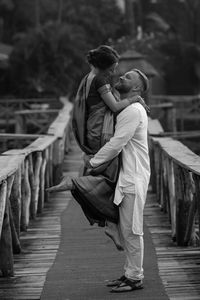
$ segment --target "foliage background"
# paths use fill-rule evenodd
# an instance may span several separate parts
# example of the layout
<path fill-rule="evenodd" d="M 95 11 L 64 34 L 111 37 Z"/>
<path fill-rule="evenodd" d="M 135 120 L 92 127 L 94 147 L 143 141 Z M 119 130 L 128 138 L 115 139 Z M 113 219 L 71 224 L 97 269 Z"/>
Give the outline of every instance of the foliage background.
<path fill-rule="evenodd" d="M 33 97 L 51 95 L 74 95 L 81 78 L 88 70 L 85 56 L 88 50 L 96 47 L 100 44 L 112 44 L 121 53 L 127 49 L 135 49 L 140 52 L 158 69 L 166 84 L 166 94 L 193 94 L 200 93 L 200 0 L 124 0 L 128 8 L 131 2 L 133 11 L 126 11 L 125 16 L 118 8 L 115 0 L 0 0 L 0 37 L 2 42 L 13 46 L 13 51 L 10 60 L 10 68 L 0 74 L 1 95 L 12 95 L 16 97 Z M 142 36 L 138 36 L 138 27 L 142 28 Z"/>
<path fill-rule="evenodd" d="M 42 96 L 50 94 L 62 95 L 63 94 L 73 94 L 77 87 L 83 74 L 88 71 L 88 67 L 85 61 L 85 56 L 88 50 L 94 48 L 103 43 L 108 43 L 110 37 L 117 38 L 123 30 L 124 19 L 122 14 L 116 5 L 115 0 L 99 0 L 95 1 L 91 0 L 70 0 L 66 1 L 48 0 L 35 0 L 31 1 L 23 0 L 13 0 L 8 3 L 1 0 L 1 15 L 4 19 L 4 30 L 3 41 L 14 46 L 10 61 L 10 67 L 4 79 L 4 89 L 0 92 L 5 93 L 12 92 L 15 96 L 26 97 Z"/>

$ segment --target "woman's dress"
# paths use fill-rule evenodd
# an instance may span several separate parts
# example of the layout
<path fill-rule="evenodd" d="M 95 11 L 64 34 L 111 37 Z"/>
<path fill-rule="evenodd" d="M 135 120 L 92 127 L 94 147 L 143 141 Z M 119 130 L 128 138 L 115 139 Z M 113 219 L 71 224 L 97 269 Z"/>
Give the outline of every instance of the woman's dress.
<path fill-rule="evenodd" d="M 86 155 L 93 155 L 114 135 L 114 115 L 106 105 L 101 97 L 101 93 L 110 88 L 110 79 L 102 75 L 97 75 L 92 80 L 89 91 L 88 96 L 86 96 L 87 75 L 82 81 L 79 88 L 74 106 L 72 122 L 73 130 L 77 141 L 80 147 Z M 92 173 L 88 174 L 86 169 L 84 176 L 73 179 L 74 187 L 72 191 L 72 195 L 81 206 L 84 213 L 91 225 L 98 222 L 99 226 L 104 226 L 106 220 L 116 223 L 118 222 L 118 207 L 113 202 L 115 189 L 118 177 L 119 170 L 120 158 L 116 157 L 111 161 L 104 164 L 95 169 L 92 169 Z"/>

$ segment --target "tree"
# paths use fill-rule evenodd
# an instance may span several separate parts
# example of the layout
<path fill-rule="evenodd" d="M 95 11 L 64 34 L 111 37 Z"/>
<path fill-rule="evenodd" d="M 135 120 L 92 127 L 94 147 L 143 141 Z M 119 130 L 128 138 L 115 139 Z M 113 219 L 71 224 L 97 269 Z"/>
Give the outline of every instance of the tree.
<path fill-rule="evenodd" d="M 160 70 L 166 80 L 167 93 L 172 94 L 191 94 L 199 92 L 199 75 L 197 66 L 200 62 L 200 21 L 199 17 L 200 13 L 200 1 L 196 0 L 157 0 L 155 4 L 154 2 L 149 0 L 141 0 L 140 3 L 142 11 L 141 18 L 141 22 L 143 29 L 143 39 L 139 40 L 128 37 L 126 39 L 122 39 L 117 47 L 121 50 L 124 46 L 130 48 L 132 47 L 146 55 L 151 62 Z"/>
<path fill-rule="evenodd" d="M 195 68 L 196 63 L 200 61 L 200 49 L 199 45 L 200 41 L 199 35 L 200 31 L 200 20 L 199 22 L 200 4 L 198 0 L 185 0 L 180 1 L 176 0 L 171 3 L 170 0 L 167 0 L 160 3 L 155 10 L 153 17 L 151 13 L 151 23 L 154 27 L 154 31 L 155 39 L 157 39 L 157 48 L 163 55 L 163 68 L 165 75 L 167 85 L 168 93 L 175 94 L 192 94 L 198 92 L 197 90 L 199 82 Z"/>
<path fill-rule="evenodd" d="M 86 0 L 70 0 L 66 1 L 48 0 L 34 0 L 30 1 L 24 0 L 13 0 L 16 8 L 10 12 L 7 26 L 9 34 L 5 34 L 7 41 L 14 42 L 14 50 L 11 57 L 10 70 L 10 84 L 9 88 L 14 90 L 15 94 L 19 96 L 35 95 L 53 92 L 57 94 L 74 94 L 82 76 L 88 71 L 88 67 L 85 61 L 85 55 L 87 51 L 103 43 L 109 43 L 109 40 L 114 39 L 120 35 L 124 23 L 123 16 L 115 4 L 115 0 Z"/>
<path fill-rule="evenodd" d="M 59 0 L 58 5 L 58 19 L 57 20 L 59 24 L 60 24 L 62 20 L 63 6 L 63 0 Z"/>
<path fill-rule="evenodd" d="M 35 2 L 35 28 L 38 29 L 40 28 L 40 0 L 34 0 Z"/>

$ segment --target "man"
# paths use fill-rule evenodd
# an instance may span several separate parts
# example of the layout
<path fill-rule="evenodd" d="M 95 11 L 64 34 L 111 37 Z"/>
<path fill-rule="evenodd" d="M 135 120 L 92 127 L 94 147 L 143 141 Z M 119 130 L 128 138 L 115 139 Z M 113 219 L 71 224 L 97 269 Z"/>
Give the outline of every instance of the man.
<path fill-rule="evenodd" d="M 89 165 L 94 168 L 114 158 L 121 152 L 122 154 L 122 164 L 117 185 L 115 192 L 114 203 L 119 206 L 119 229 L 126 257 L 125 268 L 125 274 L 119 279 L 111 281 L 108 285 L 113 287 L 111 292 L 120 293 L 143 288 L 143 255 L 144 251 L 143 236 L 143 212 L 150 175 L 150 166 L 148 150 L 147 133 L 148 120 L 146 112 L 143 106 L 139 103 L 134 103 L 120 112 L 117 118 L 114 136 L 101 148 L 89 162 Z M 140 71 L 135 69 L 120 77 L 119 83 L 115 87 L 120 93 L 122 99 L 124 99 L 137 94 L 141 95 L 148 87 L 148 78 Z"/>
<path fill-rule="evenodd" d="M 95 168 L 106 162 L 111 160 L 121 152 L 122 154 L 122 164 L 115 193 L 114 203 L 119 206 L 119 210 L 120 220 L 119 225 L 120 233 L 126 254 L 125 273 L 121 278 L 110 282 L 107 286 L 116 286 L 111 292 L 124 292 L 143 288 L 143 254 L 144 250 L 143 243 L 143 212 L 150 175 L 150 170 L 147 139 L 147 116 L 145 108 L 139 103 L 134 103 L 122 111 L 117 117 L 114 137 L 100 149 L 90 161 L 89 166 Z M 148 78 L 140 71 L 135 69 L 121 77 L 116 87 L 119 92 L 122 99 L 129 98 L 135 95 L 140 95 L 148 89 Z M 57 191 L 73 189 L 72 181 L 68 179 L 57 186 L 47 189 L 50 191 Z M 114 227 L 111 239 L 116 235 Z"/>

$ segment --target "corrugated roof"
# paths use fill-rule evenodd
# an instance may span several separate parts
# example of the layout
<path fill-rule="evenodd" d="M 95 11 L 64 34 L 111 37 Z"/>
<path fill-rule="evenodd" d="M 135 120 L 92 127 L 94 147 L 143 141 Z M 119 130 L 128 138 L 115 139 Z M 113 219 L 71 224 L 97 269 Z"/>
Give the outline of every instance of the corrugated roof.
<path fill-rule="evenodd" d="M 142 57 L 142 59 L 124 60 L 120 62 L 118 67 L 116 71 L 116 72 L 118 76 L 123 74 L 135 68 L 140 70 L 144 73 L 149 77 L 159 76 L 159 72 L 154 68 L 154 66 L 144 59 Z"/>
<path fill-rule="evenodd" d="M 134 50 L 128 50 L 126 51 L 120 55 L 120 60 L 123 59 L 121 60 L 126 59 L 140 59 L 144 57 L 144 55 Z"/>

